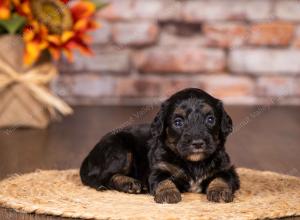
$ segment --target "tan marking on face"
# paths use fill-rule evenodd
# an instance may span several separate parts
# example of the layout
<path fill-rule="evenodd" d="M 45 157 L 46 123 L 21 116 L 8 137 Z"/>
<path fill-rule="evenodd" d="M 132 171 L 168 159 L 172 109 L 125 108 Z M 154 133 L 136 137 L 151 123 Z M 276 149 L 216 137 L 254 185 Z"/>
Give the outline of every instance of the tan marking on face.
<path fill-rule="evenodd" d="M 228 182 L 227 184 L 222 178 L 217 178 L 215 179 L 211 182 L 210 183 L 208 187 L 208 189 L 224 188 L 229 188 Z"/>
<path fill-rule="evenodd" d="M 165 180 L 161 182 L 157 185 L 155 192 L 155 194 L 158 194 L 163 191 L 168 190 L 172 190 L 170 189 L 177 190 L 177 188 L 175 184 L 170 180 Z"/>
<path fill-rule="evenodd" d="M 195 161 L 193 162 L 199 161 L 203 159 L 204 159 L 205 155 L 202 153 L 193 153 L 195 154 L 191 154 L 187 156 L 187 159 L 191 161 Z"/>
<path fill-rule="evenodd" d="M 178 108 L 175 109 L 174 114 L 184 117 L 186 116 L 186 111 L 183 109 L 178 107 Z"/>
<path fill-rule="evenodd" d="M 177 178 L 186 179 L 188 178 L 184 171 L 185 170 L 183 170 L 175 165 L 165 162 L 159 162 L 158 164 L 154 166 L 154 168 L 164 171 L 165 171 L 171 174 L 173 176 L 171 177 Z"/>
<path fill-rule="evenodd" d="M 213 110 L 213 108 L 208 104 L 204 103 L 202 108 L 201 111 L 201 112 L 206 113 L 207 113 Z"/>

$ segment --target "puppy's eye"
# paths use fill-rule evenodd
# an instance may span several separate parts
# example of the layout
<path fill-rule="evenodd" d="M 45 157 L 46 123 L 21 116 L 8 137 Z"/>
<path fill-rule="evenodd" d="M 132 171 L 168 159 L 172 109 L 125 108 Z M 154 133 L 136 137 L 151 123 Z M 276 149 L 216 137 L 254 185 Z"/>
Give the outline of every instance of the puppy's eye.
<path fill-rule="evenodd" d="M 206 124 L 207 124 L 211 126 L 213 126 L 215 123 L 215 117 L 211 115 L 210 115 L 206 117 Z"/>
<path fill-rule="evenodd" d="M 184 122 L 182 118 L 178 117 L 174 119 L 174 123 L 173 121 L 175 127 L 179 128 L 183 126 Z"/>

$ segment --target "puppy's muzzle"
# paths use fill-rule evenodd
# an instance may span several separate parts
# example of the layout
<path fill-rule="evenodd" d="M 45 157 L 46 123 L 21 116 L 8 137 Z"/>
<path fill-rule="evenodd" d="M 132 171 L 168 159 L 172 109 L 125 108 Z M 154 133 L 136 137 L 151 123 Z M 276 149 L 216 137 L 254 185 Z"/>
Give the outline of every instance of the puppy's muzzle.
<path fill-rule="evenodd" d="M 198 140 L 193 140 L 191 144 L 192 149 L 193 153 L 200 153 L 204 152 L 205 148 L 206 148 L 206 144 L 204 140 L 202 139 L 196 139 Z"/>

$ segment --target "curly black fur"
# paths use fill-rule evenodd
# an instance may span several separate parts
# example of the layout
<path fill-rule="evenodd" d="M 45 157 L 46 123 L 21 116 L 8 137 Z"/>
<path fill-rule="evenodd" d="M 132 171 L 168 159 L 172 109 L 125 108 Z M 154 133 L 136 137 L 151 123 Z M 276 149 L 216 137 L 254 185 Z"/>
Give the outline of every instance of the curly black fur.
<path fill-rule="evenodd" d="M 84 184 L 100 190 L 111 189 L 129 193 L 135 193 L 150 192 L 157 203 L 178 203 L 181 199 L 180 192 L 193 192 L 206 193 L 208 200 L 216 202 L 229 202 L 233 200 L 234 193 L 239 187 L 239 178 L 225 150 L 224 145 L 227 137 L 232 130 L 232 120 L 225 111 L 221 102 L 200 89 L 191 88 L 180 91 L 172 96 L 162 104 L 160 110 L 151 124 L 137 125 L 128 127 L 116 133 L 112 132 L 104 136 L 83 162 L 80 171 L 81 180 Z"/>

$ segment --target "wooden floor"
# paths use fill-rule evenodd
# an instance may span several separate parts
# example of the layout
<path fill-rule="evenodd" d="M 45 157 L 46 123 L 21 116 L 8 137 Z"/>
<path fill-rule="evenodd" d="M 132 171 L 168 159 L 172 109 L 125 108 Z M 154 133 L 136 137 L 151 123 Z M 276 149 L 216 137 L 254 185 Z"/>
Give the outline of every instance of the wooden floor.
<path fill-rule="evenodd" d="M 13 173 L 24 173 L 33 171 L 36 169 L 59 169 L 78 168 L 82 160 L 93 147 L 103 134 L 110 130 L 122 127 L 125 125 L 151 121 L 158 108 L 149 106 L 133 107 L 76 107 L 74 115 L 65 119 L 61 122 L 52 124 L 47 130 L 22 129 L 16 128 L 0 130 L 0 179 L 4 178 Z M 245 167 L 263 170 L 269 170 L 300 177 L 300 107 L 294 107 L 230 106 L 226 108 L 232 117 L 235 125 L 234 131 L 228 140 L 227 149 L 234 164 L 239 167 Z M 62 219 L 49 216 L 18 214 L 11 210 L 4 209 L 0 209 L 0 220 L 13 219 L 31 220 L 34 219 Z"/>

